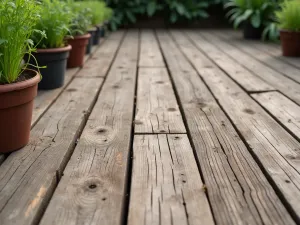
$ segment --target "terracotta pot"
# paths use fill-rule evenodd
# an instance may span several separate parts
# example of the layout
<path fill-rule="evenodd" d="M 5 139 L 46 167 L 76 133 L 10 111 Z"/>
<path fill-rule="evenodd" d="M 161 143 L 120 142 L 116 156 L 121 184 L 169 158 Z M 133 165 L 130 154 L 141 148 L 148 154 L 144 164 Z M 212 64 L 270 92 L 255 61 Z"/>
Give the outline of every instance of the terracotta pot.
<path fill-rule="evenodd" d="M 280 33 L 280 37 L 281 41 L 282 51 L 284 56 L 296 57 L 300 57 L 300 32 L 297 32 L 285 30 L 281 30 Z"/>
<path fill-rule="evenodd" d="M 69 45 L 70 44 L 72 47 L 72 51 L 71 49 L 70 54 L 67 63 L 67 67 L 70 68 L 79 67 L 83 66 L 84 62 L 84 58 L 86 50 L 86 47 L 88 43 L 89 39 L 91 35 L 89 33 L 84 35 L 79 36 L 75 36 L 72 40 L 71 38 L 67 39 Z"/>
<path fill-rule="evenodd" d="M 245 39 L 256 40 L 261 39 L 264 28 L 262 27 L 257 28 L 253 27 L 251 23 L 248 21 L 244 23 L 243 32 L 244 37 Z"/>
<path fill-rule="evenodd" d="M 33 54 L 36 59 L 39 66 L 46 66 L 46 68 L 40 68 L 41 76 L 42 74 L 42 79 L 38 86 L 39 89 L 54 89 L 63 86 L 65 76 L 67 61 L 71 47 L 69 44 L 68 46 L 60 48 L 41 49 L 37 49 L 37 52 Z M 31 65 L 36 65 L 35 61 L 31 56 L 30 61 Z M 28 56 L 24 56 L 25 61 L 28 61 Z M 34 66 L 30 68 L 35 70 Z"/>
<path fill-rule="evenodd" d="M 30 132 L 33 107 L 33 101 L 37 94 L 37 86 L 40 79 L 40 75 L 36 71 L 30 70 L 26 70 L 26 73 L 30 74 L 32 78 L 27 80 L 16 83 L 0 85 L 0 137 L 0 153 L 6 153 L 11 152 L 21 148 L 25 146 L 29 141 Z"/>

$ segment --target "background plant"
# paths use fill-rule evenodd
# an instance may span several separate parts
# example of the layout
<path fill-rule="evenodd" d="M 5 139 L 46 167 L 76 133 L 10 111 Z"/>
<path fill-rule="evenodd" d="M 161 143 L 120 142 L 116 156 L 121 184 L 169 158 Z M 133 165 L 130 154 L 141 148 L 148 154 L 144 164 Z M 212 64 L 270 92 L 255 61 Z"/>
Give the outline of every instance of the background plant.
<path fill-rule="evenodd" d="M 34 29 L 36 24 L 40 17 L 40 6 L 33 0 L 1 0 L 0 9 L 0 83 L 2 84 L 15 82 L 18 78 L 25 68 L 20 66 L 23 58 L 25 54 L 31 55 L 31 52 L 35 50 L 33 42 L 29 37 L 34 33 L 43 33 L 39 31 Z"/>
<path fill-rule="evenodd" d="M 70 8 L 67 3 L 57 0 L 43 0 L 41 4 L 41 14 L 35 27 L 38 30 L 44 31 L 46 35 L 46 38 L 44 38 L 40 41 L 41 37 L 41 33 L 35 33 L 32 35 L 32 39 L 37 46 L 37 48 L 57 48 L 65 46 L 64 39 L 70 32 L 69 28 L 70 28 L 73 17 L 73 13 L 72 13 Z"/>
<path fill-rule="evenodd" d="M 82 35 L 86 34 L 88 30 L 92 23 L 92 16 L 91 12 L 92 12 L 91 8 L 87 7 L 85 7 L 84 3 L 80 2 L 69 2 L 69 6 L 73 14 L 72 19 L 72 21 L 70 27 L 70 35 L 73 36 Z"/>
<path fill-rule="evenodd" d="M 108 20 L 112 17 L 113 13 L 112 9 L 108 8 L 104 2 L 94 1 L 85 1 L 81 2 L 82 6 L 90 9 L 90 12 L 87 13 L 91 16 L 91 21 L 92 25 L 98 25 L 102 23 L 106 20 Z"/>
<path fill-rule="evenodd" d="M 286 30 L 295 31 L 299 32 L 300 30 L 300 4 L 299 0 L 291 0 L 289 1 L 285 0 L 281 5 L 281 10 L 276 12 L 276 16 L 278 20 L 279 26 L 279 28 Z"/>

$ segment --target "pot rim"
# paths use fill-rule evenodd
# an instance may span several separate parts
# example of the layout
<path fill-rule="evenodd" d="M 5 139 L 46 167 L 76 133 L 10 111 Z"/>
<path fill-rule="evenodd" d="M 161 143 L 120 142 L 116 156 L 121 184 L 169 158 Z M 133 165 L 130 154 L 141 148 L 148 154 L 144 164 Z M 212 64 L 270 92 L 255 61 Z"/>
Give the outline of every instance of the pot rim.
<path fill-rule="evenodd" d="M 295 33 L 300 34 L 300 31 L 294 31 L 286 29 L 280 29 L 280 32 L 287 33 Z"/>
<path fill-rule="evenodd" d="M 97 31 L 97 27 L 92 27 L 88 29 L 88 32 L 96 32 Z"/>
<path fill-rule="evenodd" d="M 0 84 L 0 93 L 4 93 L 9 92 L 20 90 L 36 85 L 41 80 L 41 76 L 40 75 L 37 71 L 30 69 L 25 69 L 25 71 L 30 71 L 36 74 L 35 75 L 35 76 L 27 80 L 15 83 L 7 84 Z"/>
<path fill-rule="evenodd" d="M 66 45 L 68 46 L 57 48 L 53 48 L 41 49 L 37 49 L 37 53 L 57 53 L 70 51 L 72 48 L 72 46 L 70 45 Z"/>
<path fill-rule="evenodd" d="M 66 38 L 66 40 L 82 39 L 87 39 L 91 37 L 91 34 L 87 33 L 83 35 L 79 35 L 72 37 L 74 38 Z"/>

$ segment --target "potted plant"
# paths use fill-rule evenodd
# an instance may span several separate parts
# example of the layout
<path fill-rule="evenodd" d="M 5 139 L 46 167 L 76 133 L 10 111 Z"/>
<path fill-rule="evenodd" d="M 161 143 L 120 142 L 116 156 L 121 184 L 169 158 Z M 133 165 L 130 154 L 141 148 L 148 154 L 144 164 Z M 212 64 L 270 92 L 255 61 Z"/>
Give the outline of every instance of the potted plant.
<path fill-rule="evenodd" d="M 276 13 L 277 18 L 279 23 L 280 33 L 280 38 L 282 47 L 282 51 L 284 56 L 300 56 L 300 4 L 299 0 L 291 0 L 289 1 L 284 1 L 281 6 L 282 9 Z"/>
<path fill-rule="evenodd" d="M 72 46 L 72 50 L 70 51 L 70 55 L 67 62 L 67 67 L 70 68 L 79 67 L 83 66 L 84 62 L 84 58 L 86 50 L 86 47 L 91 36 L 88 32 L 88 28 L 91 26 L 91 22 L 90 18 L 86 16 L 85 11 L 85 9 L 81 3 L 76 2 L 72 2 L 70 3 L 69 3 L 73 13 L 73 19 L 70 27 L 70 31 L 71 37 L 67 37 L 67 42 Z"/>
<path fill-rule="evenodd" d="M 238 26 L 243 22 L 243 33 L 245 39 L 261 39 L 262 35 L 264 29 L 270 19 L 276 5 L 276 0 L 231 0 L 225 4 L 225 8 L 229 8 L 227 15 L 230 19 L 230 21 L 234 23 L 234 28 L 238 28 Z"/>
<path fill-rule="evenodd" d="M 69 32 L 69 29 L 72 18 L 72 14 L 67 4 L 61 1 L 57 0 L 43 0 L 41 7 L 42 8 L 41 15 L 36 26 L 36 29 L 41 30 L 46 34 L 46 38 L 41 39 L 40 33 L 33 33 L 32 38 L 37 45 L 37 52 L 33 54 L 38 64 L 45 67 L 40 69 L 43 78 L 39 85 L 39 89 L 53 89 L 61 87 L 64 83 L 65 74 L 67 61 L 71 47 L 70 45 L 66 45 L 64 39 Z M 35 60 L 30 60 L 31 64 L 35 65 Z"/>
<path fill-rule="evenodd" d="M 27 64 L 22 63 L 23 57 L 26 53 L 30 55 L 35 49 L 32 40 L 29 39 L 33 32 L 40 32 L 34 29 L 39 17 L 40 9 L 34 0 L 2 0 L 0 6 L 0 138 L 0 153 L 6 153 L 16 150 L 28 144 L 30 131 L 33 106 L 33 101 L 37 93 L 37 86 L 40 79 L 39 73 L 32 70 L 26 69 Z"/>

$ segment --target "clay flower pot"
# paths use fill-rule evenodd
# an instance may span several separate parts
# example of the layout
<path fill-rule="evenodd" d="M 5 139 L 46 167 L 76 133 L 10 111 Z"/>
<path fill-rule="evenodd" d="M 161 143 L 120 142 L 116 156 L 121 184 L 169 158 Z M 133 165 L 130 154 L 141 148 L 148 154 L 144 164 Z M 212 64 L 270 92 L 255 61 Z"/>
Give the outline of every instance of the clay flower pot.
<path fill-rule="evenodd" d="M 86 47 L 88 43 L 89 39 L 91 35 L 89 33 L 84 35 L 78 36 L 73 37 L 75 38 L 68 38 L 67 40 L 69 45 L 70 44 L 72 47 L 72 51 L 71 49 L 70 55 L 67 62 L 67 67 L 70 68 L 78 67 L 82 67 L 84 63 L 84 58 L 86 50 Z"/>
<path fill-rule="evenodd" d="M 39 66 L 43 67 L 44 66 L 47 68 L 40 68 L 41 76 L 42 74 L 42 79 L 38 86 L 40 90 L 41 89 L 54 89 L 63 86 L 64 82 L 67 61 L 71 47 L 69 44 L 68 46 L 60 48 L 42 49 L 37 49 L 37 53 L 32 53 L 36 59 Z M 30 59 L 30 63 L 34 65 L 36 65 L 36 63 L 33 58 L 32 56 Z M 27 56 L 25 56 L 25 61 L 27 61 Z M 35 69 L 32 66 L 31 69 Z"/>
<path fill-rule="evenodd" d="M 280 37 L 281 41 L 282 51 L 284 56 L 296 57 L 300 57 L 300 32 L 297 32 L 285 30 L 281 30 L 280 33 Z"/>
<path fill-rule="evenodd" d="M 33 101 L 37 94 L 37 87 L 40 80 L 40 75 L 36 71 L 30 70 L 26 70 L 25 72 L 30 78 L 24 81 L 19 82 L 10 84 L 0 85 L 0 138 L 0 153 L 6 153 L 11 152 L 21 148 L 25 146 L 29 141 L 33 108 Z"/>
<path fill-rule="evenodd" d="M 90 54 L 92 49 L 92 47 L 94 43 L 94 39 L 98 37 L 96 37 L 97 29 L 96 27 L 93 28 L 89 29 L 88 33 L 91 35 L 90 40 L 89 38 L 88 44 L 86 48 L 86 54 Z"/>

